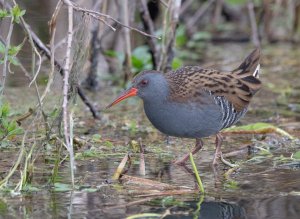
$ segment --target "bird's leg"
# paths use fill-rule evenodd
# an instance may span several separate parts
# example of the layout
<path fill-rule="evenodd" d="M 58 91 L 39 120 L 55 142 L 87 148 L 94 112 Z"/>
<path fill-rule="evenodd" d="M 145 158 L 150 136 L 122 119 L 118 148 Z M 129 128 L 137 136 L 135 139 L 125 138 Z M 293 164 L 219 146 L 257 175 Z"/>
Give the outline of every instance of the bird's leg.
<path fill-rule="evenodd" d="M 218 160 L 219 158 L 222 162 L 223 163 L 228 166 L 232 168 L 237 167 L 238 165 L 230 163 L 230 162 L 225 160 L 223 157 L 221 150 L 221 145 L 223 141 L 223 138 L 221 134 L 219 132 L 216 136 L 216 148 L 214 157 L 213 162 L 213 166 L 219 165 L 218 164 Z"/>
<path fill-rule="evenodd" d="M 199 137 L 198 139 L 197 137 L 195 146 L 191 152 L 193 155 L 199 151 L 203 146 L 203 143 L 201 139 Z M 187 160 L 189 159 L 189 154 L 191 153 L 187 153 L 185 156 L 180 159 L 176 160 L 175 163 L 175 164 L 180 165 L 184 165 Z"/>
<path fill-rule="evenodd" d="M 216 135 L 216 147 L 214 156 L 213 163 L 214 166 L 218 164 L 218 159 L 222 158 L 221 157 L 221 145 L 223 141 L 223 138 L 221 134 L 219 133 L 217 134 Z"/>

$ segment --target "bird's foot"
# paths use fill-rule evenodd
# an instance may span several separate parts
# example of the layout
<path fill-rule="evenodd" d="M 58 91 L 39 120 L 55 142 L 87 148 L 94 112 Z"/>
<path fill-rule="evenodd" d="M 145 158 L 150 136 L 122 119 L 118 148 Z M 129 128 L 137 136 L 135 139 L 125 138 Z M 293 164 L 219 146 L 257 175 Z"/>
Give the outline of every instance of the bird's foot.
<path fill-rule="evenodd" d="M 213 166 L 217 166 L 219 162 L 220 157 L 221 159 L 222 154 L 221 150 L 220 152 L 217 153 L 217 151 L 214 155 L 213 164 L 212 162 Z"/>
<path fill-rule="evenodd" d="M 213 161 L 213 166 L 216 166 L 220 163 L 217 161 L 221 160 L 221 162 L 227 166 L 231 167 L 232 168 L 239 166 L 237 165 L 232 163 L 224 159 L 223 156 L 222 152 L 218 152 L 220 153 L 215 153 Z"/>
<path fill-rule="evenodd" d="M 235 168 L 239 166 L 240 165 L 234 164 L 224 159 L 222 154 L 221 154 L 220 158 L 222 162 L 222 163 L 230 167 L 231 168 Z"/>

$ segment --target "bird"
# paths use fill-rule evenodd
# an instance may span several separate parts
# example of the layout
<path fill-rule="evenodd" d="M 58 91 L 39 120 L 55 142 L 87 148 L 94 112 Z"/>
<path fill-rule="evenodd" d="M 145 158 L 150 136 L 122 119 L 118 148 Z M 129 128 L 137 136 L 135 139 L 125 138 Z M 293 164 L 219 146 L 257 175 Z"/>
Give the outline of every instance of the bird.
<path fill-rule="evenodd" d="M 107 109 L 127 98 L 137 96 L 143 100 L 144 112 L 154 127 L 168 136 L 173 136 L 183 138 L 192 138 L 197 140 L 193 149 L 181 158 L 175 161 L 175 164 L 184 165 L 189 158 L 190 152 L 194 155 L 203 147 L 203 143 L 202 139 L 216 134 L 215 148 L 215 152 L 213 160 L 213 166 L 217 165 L 222 154 L 221 149 L 223 138 L 220 131 L 237 123 L 246 113 L 250 102 L 252 98 L 260 89 L 262 84 L 259 78 L 260 66 L 260 48 L 255 48 L 244 60 L 238 67 L 231 71 L 222 71 L 196 66 L 186 66 L 164 73 L 160 71 L 152 70 L 147 70 L 143 71 L 133 78 L 131 86 L 123 92 L 111 103 L 105 108 Z"/>

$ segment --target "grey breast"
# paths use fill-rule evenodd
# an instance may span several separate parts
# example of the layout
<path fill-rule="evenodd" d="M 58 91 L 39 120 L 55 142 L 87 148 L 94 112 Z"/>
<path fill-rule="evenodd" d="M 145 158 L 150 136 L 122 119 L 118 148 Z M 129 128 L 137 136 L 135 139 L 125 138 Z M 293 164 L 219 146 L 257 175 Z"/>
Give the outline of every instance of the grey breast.
<path fill-rule="evenodd" d="M 155 104 L 144 101 L 144 109 L 147 116 L 150 121 L 157 129 L 166 134 L 172 136 L 190 138 L 200 138 L 209 136 L 217 133 L 222 128 L 222 124 L 221 120 L 222 116 L 219 105 L 215 104 L 215 102 L 211 102 L 210 104 L 190 103 L 179 103 L 167 101 L 162 104 Z"/>

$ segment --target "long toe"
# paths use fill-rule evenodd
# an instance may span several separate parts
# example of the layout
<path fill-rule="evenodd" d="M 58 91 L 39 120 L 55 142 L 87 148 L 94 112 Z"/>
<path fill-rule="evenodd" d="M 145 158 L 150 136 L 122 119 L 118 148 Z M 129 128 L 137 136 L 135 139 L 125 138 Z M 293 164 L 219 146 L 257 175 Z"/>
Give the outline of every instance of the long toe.
<path fill-rule="evenodd" d="M 213 164 L 212 162 L 213 166 L 217 166 L 219 163 L 220 157 L 221 159 L 221 153 L 223 152 L 219 151 L 221 152 L 216 152 L 214 155 Z"/>

